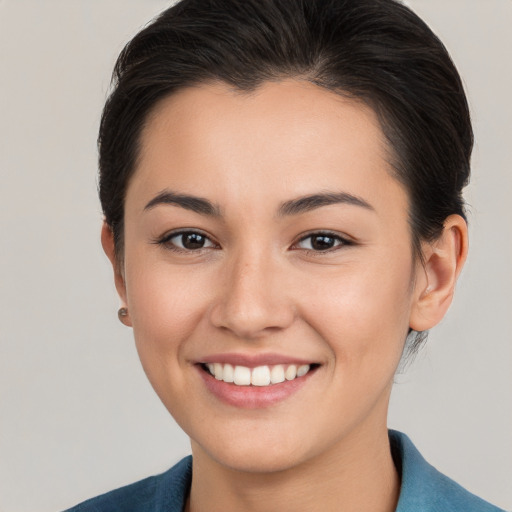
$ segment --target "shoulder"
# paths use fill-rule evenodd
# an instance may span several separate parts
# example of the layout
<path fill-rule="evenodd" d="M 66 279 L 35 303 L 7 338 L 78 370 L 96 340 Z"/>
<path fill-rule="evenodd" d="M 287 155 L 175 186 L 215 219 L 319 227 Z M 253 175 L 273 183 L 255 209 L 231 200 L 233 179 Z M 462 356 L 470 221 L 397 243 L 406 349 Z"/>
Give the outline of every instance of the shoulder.
<path fill-rule="evenodd" d="M 88 500 L 67 510 L 66 512 L 146 512 L 158 510 L 165 510 L 169 512 L 182 512 L 190 487 L 192 467 L 192 460 L 190 456 L 183 459 L 169 470 L 164 473 L 144 479 Z"/>
<path fill-rule="evenodd" d="M 492 505 L 471 493 L 455 482 L 438 471 L 425 460 L 406 435 L 395 431 L 390 431 L 389 434 L 392 452 L 395 462 L 401 474 L 402 481 L 398 506 L 395 512 L 408 512 L 412 511 L 431 512 L 503 512 L 502 510 Z"/>

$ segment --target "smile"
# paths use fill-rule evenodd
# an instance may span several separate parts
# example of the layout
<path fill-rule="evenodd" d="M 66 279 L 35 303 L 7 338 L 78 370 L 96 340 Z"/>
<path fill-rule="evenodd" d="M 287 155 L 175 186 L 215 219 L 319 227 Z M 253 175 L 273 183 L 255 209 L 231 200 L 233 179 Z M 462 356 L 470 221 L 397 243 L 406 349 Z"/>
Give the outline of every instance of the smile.
<path fill-rule="evenodd" d="M 313 376 L 317 374 L 323 364 L 288 355 L 267 353 L 255 354 L 245 354 L 225 353 L 206 356 L 194 364 L 208 392 L 226 405 L 244 409 L 260 409 L 275 405 L 290 398 L 294 395 L 309 382 L 316 380 Z"/>
<path fill-rule="evenodd" d="M 286 381 L 292 381 L 298 378 L 304 377 L 315 365 L 305 364 L 301 365 L 291 364 L 287 365 L 283 364 L 279 364 L 271 366 L 264 365 L 251 368 L 246 366 L 218 363 L 211 363 L 203 364 L 203 369 L 208 372 L 217 380 L 232 384 L 236 386 L 253 386 L 264 387 L 271 386 L 282 383 Z"/>

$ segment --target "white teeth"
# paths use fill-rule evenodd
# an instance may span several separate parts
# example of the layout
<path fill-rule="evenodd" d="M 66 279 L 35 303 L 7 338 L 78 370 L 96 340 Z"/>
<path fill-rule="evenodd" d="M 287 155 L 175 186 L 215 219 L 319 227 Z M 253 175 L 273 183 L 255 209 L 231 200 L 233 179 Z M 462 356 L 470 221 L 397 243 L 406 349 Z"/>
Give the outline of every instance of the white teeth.
<path fill-rule="evenodd" d="M 270 373 L 270 379 L 272 384 L 277 384 L 285 381 L 285 375 L 284 366 L 282 365 L 277 365 L 272 368 L 272 369 Z"/>
<path fill-rule="evenodd" d="M 297 377 L 301 377 L 305 375 L 309 371 L 310 367 L 310 365 L 303 365 L 297 368 Z"/>
<path fill-rule="evenodd" d="M 236 366 L 234 370 L 234 383 L 237 385 L 243 385 L 247 386 L 251 384 L 251 369 L 247 367 L 240 366 Z"/>
<path fill-rule="evenodd" d="M 217 380 L 223 380 L 223 365 L 219 363 L 214 363 L 214 375 Z"/>
<path fill-rule="evenodd" d="M 223 381 L 227 383 L 233 383 L 234 381 L 234 370 L 233 366 L 229 364 L 225 364 L 224 366 L 223 373 Z"/>
<path fill-rule="evenodd" d="M 251 378 L 251 384 L 255 386 L 267 386 L 270 384 L 271 380 L 270 374 L 270 370 L 268 366 L 262 366 L 253 368 Z"/>
<path fill-rule="evenodd" d="M 237 366 L 233 367 L 231 364 L 213 363 L 209 363 L 205 365 L 216 380 L 221 380 L 227 383 L 233 383 L 239 386 L 256 386 L 263 387 L 284 382 L 286 380 L 290 381 L 307 374 L 310 369 L 310 365 L 289 365 L 261 366 L 253 368 L 242 366 Z"/>
<path fill-rule="evenodd" d="M 285 376 L 286 380 L 292 380 L 296 378 L 297 374 L 297 367 L 294 365 L 290 365 L 287 369 L 285 373 Z"/>

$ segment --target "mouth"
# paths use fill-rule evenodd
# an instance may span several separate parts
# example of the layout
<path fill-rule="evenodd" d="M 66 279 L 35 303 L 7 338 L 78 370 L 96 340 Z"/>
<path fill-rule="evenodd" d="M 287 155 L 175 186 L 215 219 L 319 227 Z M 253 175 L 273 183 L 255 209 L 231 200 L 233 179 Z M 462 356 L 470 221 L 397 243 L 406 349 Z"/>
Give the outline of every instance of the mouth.
<path fill-rule="evenodd" d="M 321 364 L 279 355 L 263 354 L 256 356 L 245 356 L 234 354 L 223 354 L 209 357 L 195 365 L 207 390 L 215 397 L 225 404 L 241 409 L 264 409 L 287 400 L 310 382 L 313 376 L 322 365 Z"/>
<path fill-rule="evenodd" d="M 288 355 L 273 353 L 247 354 L 233 353 L 224 353 L 207 356 L 195 362 L 195 366 L 208 392 L 223 403 L 237 408 L 248 409 L 263 409 L 287 400 L 310 382 L 315 381 L 314 376 L 323 364 L 308 360 Z"/>
<path fill-rule="evenodd" d="M 202 370 L 219 381 L 236 386 L 245 387 L 273 387 L 280 384 L 297 380 L 303 378 L 318 368 L 319 364 L 314 363 L 306 364 L 285 364 L 263 365 L 252 367 L 219 362 L 199 363 Z"/>

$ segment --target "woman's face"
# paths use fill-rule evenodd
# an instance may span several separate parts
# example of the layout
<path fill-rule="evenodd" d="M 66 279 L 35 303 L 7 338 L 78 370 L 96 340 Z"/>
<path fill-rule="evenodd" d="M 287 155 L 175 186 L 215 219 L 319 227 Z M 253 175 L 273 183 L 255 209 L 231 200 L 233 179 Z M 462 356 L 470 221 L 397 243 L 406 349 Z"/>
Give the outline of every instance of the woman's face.
<path fill-rule="evenodd" d="M 160 104 L 143 130 L 139 164 L 128 188 L 125 207 L 124 285 L 120 286 L 145 372 L 163 403 L 192 440 L 194 454 L 240 470 L 268 471 L 293 467 L 312 459 L 335 454 L 358 439 L 362 443 L 385 428 L 389 394 L 414 305 L 416 264 L 412 255 L 406 191 L 390 174 L 384 139 L 375 114 L 363 105 L 307 83 L 292 80 L 265 84 L 252 93 L 241 93 L 221 84 L 204 85 L 180 91 Z"/>

